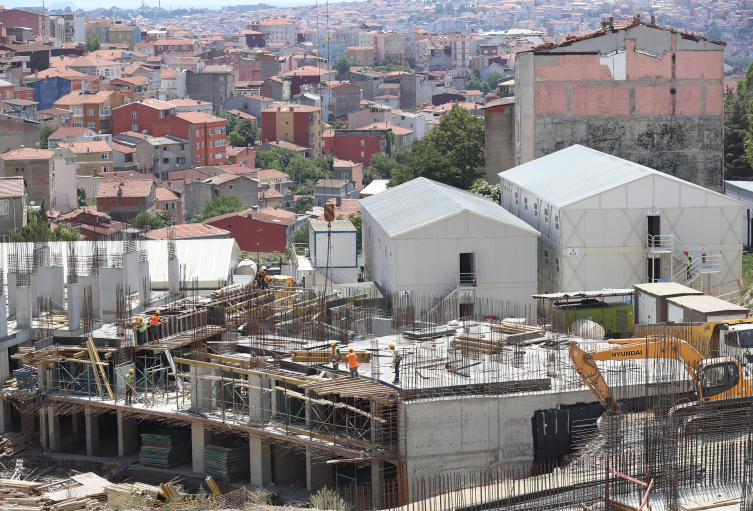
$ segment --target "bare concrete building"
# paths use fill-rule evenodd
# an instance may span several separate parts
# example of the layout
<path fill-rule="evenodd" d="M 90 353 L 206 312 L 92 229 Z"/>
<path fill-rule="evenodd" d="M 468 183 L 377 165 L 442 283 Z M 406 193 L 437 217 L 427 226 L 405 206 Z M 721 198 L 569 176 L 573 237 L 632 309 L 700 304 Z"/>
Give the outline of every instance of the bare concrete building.
<path fill-rule="evenodd" d="M 516 166 L 515 151 L 515 112 L 514 97 L 495 99 L 483 107 L 484 115 L 485 149 L 485 178 L 488 183 L 498 184 L 498 174 Z"/>
<path fill-rule="evenodd" d="M 24 119 L 10 115 L 0 114 L 0 132 L 2 132 L 2 140 L 0 150 L 6 151 L 23 147 L 34 147 L 37 142 L 39 142 L 41 133 L 41 122 L 33 120 Z"/>
<path fill-rule="evenodd" d="M 0 180 L 0 240 L 4 241 L 8 241 L 8 234 L 10 230 L 15 230 L 19 231 L 27 224 L 26 191 L 26 185 L 22 177 L 2 177 Z"/>
<path fill-rule="evenodd" d="M 229 195 L 240 197 L 244 202 L 244 206 L 248 208 L 259 204 L 259 182 L 244 175 L 230 174 L 220 174 L 220 175 L 199 181 L 187 182 L 184 189 L 185 213 L 186 219 L 190 219 L 196 214 L 201 214 L 206 203 L 214 198 L 224 195 Z"/>
<path fill-rule="evenodd" d="M 517 165 L 574 145 L 579 144 L 650 167 L 696 184 L 718 191 L 722 190 L 723 150 L 723 68 L 724 44 L 678 30 L 632 20 L 553 43 L 546 43 L 517 54 L 515 61 L 515 108 L 518 121 L 516 135 Z"/>
<path fill-rule="evenodd" d="M 210 72 L 205 68 L 204 72 L 200 73 L 188 73 L 186 76 L 186 93 L 191 99 L 209 102 L 211 102 L 213 107 L 213 111 L 226 111 L 226 101 L 235 97 L 235 79 L 230 69 L 230 66 L 209 66 Z"/>
<path fill-rule="evenodd" d="M 192 145 L 189 141 L 170 136 L 156 137 L 147 138 L 136 143 L 135 146 L 139 169 L 144 172 L 153 174 L 157 177 L 166 180 L 170 171 L 190 168 L 194 159 Z"/>
<path fill-rule="evenodd" d="M 26 184 L 29 201 L 38 207 L 44 204 L 46 209 L 55 209 L 55 187 L 54 164 L 53 159 L 55 152 L 51 150 L 44 150 L 28 148 L 23 148 L 0 154 L 2 162 L 2 177 L 22 177 Z"/>

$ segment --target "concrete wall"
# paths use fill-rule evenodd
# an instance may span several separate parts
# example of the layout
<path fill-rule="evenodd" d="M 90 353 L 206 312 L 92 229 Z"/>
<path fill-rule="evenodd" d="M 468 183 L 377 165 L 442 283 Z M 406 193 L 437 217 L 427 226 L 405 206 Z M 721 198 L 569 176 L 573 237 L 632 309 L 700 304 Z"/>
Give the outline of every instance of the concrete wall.
<path fill-rule="evenodd" d="M 580 144 L 645 165 L 717 191 L 722 191 L 723 146 L 723 45 L 684 37 L 668 31 L 640 25 L 635 27 L 517 56 L 516 62 L 516 86 L 521 98 L 516 98 L 516 108 L 520 107 L 520 125 L 517 135 L 519 164 L 573 145 Z"/>
<path fill-rule="evenodd" d="M 499 184 L 498 174 L 516 166 L 515 149 L 515 110 L 514 99 L 510 97 L 510 104 L 485 108 L 484 126 L 485 134 L 485 180 L 491 184 Z"/>

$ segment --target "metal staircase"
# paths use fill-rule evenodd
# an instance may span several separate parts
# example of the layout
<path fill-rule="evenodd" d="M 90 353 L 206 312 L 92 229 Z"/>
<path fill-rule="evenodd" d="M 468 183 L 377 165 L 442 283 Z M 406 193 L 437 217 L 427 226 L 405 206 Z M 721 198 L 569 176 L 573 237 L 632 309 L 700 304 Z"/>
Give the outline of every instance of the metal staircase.
<path fill-rule="evenodd" d="M 721 273 L 722 256 L 718 253 L 710 253 L 705 250 L 688 246 L 675 235 L 653 235 L 647 234 L 643 245 L 649 258 L 657 258 L 664 254 L 670 254 L 670 275 L 666 278 L 670 281 L 690 286 L 697 279 L 705 274 Z M 687 265 L 688 254 L 691 258 L 691 264 Z M 647 275 L 646 281 L 651 277 Z"/>

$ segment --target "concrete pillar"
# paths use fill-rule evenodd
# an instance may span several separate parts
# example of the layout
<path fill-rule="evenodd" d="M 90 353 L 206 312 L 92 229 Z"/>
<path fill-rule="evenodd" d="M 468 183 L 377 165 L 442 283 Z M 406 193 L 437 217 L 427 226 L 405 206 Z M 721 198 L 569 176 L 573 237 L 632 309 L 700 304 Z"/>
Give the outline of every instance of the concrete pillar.
<path fill-rule="evenodd" d="M 117 318 L 116 312 L 118 295 L 117 291 L 119 286 L 125 296 L 127 292 L 125 268 L 100 268 L 101 297 L 102 315 L 103 322 L 114 322 Z"/>
<path fill-rule="evenodd" d="M 76 435 L 81 434 L 85 432 L 84 419 L 84 414 L 80 413 L 71 413 L 72 427 L 72 434 Z"/>
<path fill-rule="evenodd" d="M 317 491 L 323 487 L 332 488 L 334 484 L 333 470 L 332 465 L 326 464 L 324 460 L 314 458 L 313 449 L 306 447 L 306 478 L 308 491 Z"/>
<path fill-rule="evenodd" d="M 249 388 L 249 406 L 250 422 L 265 422 L 270 420 L 271 416 L 271 392 Z M 264 378 L 248 375 L 249 384 L 262 389 L 268 389 L 270 386 L 270 380 Z"/>
<path fill-rule="evenodd" d="M 272 481 L 272 464 L 271 447 L 268 440 L 251 437 L 249 440 L 250 454 L 250 481 L 253 486 L 265 486 Z"/>
<path fill-rule="evenodd" d="M 146 307 L 151 301 L 149 296 L 151 291 L 150 280 L 149 261 L 144 261 L 139 263 L 138 264 L 138 278 L 139 300 L 140 305 Z"/>
<path fill-rule="evenodd" d="M 43 450 L 47 451 L 50 448 L 49 443 L 48 414 L 46 413 L 40 413 L 40 438 Z"/>
<path fill-rule="evenodd" d="M 372 509 L 380 509 L 380 505 L 382 500 L 384 479 L 384 461 L 372 460 L 371 464 L 372 504 Z"/>
<path fill-rule="evenodd" d="M 118 456 L 124 456 L 135 452 L 139 449 L 139 445 L 137 429 L 137 420 L 134 418 L 124 418 L 122 410 L 118 410 L 117 414 L 118 436 Z"/>
<path fill-rule="evenodd" d="M 203 474 L 204 454 L 204 450 L 205 446 L 210 444 L 212 440 L 212 432 L 200 424 L 196 423 L 191 423 L 192 445 L 192 456 L 193 472 L 199 474 Z"/>
<path fill-rule="evenodd" d="M 82 316 L 86 314 L 86 310 L 84 306 L 84 300 L 87 294 L 91 293 L 92 311 L 91 309 L 92 318 L 97 319 L 102 319 L 101 288 L 101 281 L 99 276 L 78 276 L 81 294 L 81 306 Z"/>
<path fill-rule="evenodd" d="M 38 388 L 41 390 L 45 390 L 47 387 L 47 371 L 48 373 L 47 365 L 37 364 L 37 372 Z"/>
<path fill-rule="evenodd" d="M 168 259 L 168 288 L 170 296 L 174 296 L 179 293 L 180 283 L 180 269 L 179 260 L 175 259 Z"/>
<path fill-rule="evenodd" d="M 76 283 L 74 284 L 69 284 L 67 288 L 68 326 L 69 330 L 74 331 L 81 328 L 81 307 L 80 284 Z"/>
<path fill-rule="evenodd" d="M 49 448 L 51 452 L 61 452 L 61 443 L 59 415 L 56 414 L 54 409 L 50 408 L 47 413 L 48 413 L 49 444 Z"/>
<path fill-rule="evenodd" d="M 86 439 L 86 448 L 87 456 L 100 456 L 100 451 L 99 420 L 99 415 L 93 415 L 91 412 L 91 408 L 87 406 L 84 415 Z"/>
<path fill-rule="evenodd" d="M 37 266 L 37 273 L 30 276 L 32 286 L 36 291 L 37 296 L 41 296 L 52 301 L 51 308 L 59 310 L 63 310 L 65 297 L 64 292 L 65 287 L 64 270 L 62 266 Z"/>
<path fill-rule="evenodd" d="M 116 400 L 121 399 L 125 400 L 126 385 L 125 384 L 125 378 L 133 366 L 130 362 L 128 362 L 123 364 L 119 365 L 114 368 L 114 376 L 115 380 L 114 385 L 110 385 L 114 387 L 115 396 Z M 136 387 L 133 398 L 135 403 L 136 395 L 140 390 Z M 136 384 L 136 380 L 134 378 L 134 384 Z"/>
<path fill-rule="evenodd" d="M 16 287 L 16 299 L 17 325 L 22 328 L 31 328 L 33 317 L 37 316 L 36 307 L 36 294 L 32 285 L 25 287 Z"/>
<path fill-rule="evenodd" d="M 12 318 L 16 316 L 17 312 L 16 295 L 16 290 L 17 274 L 8 272 L 7 274 L 8 304 L 8 316 Z"/>
<path fill-rule="evenodd" d="M 12 411 L 11 404 L 0 397 L 0 430 L 3 432 L 12 432 Z M 10 376 L 8 349 L 0 349 L 0 382 L 5 382 Z M 0 308 L 5 309 L 5 297 L 0 295 Z M 7 334 L 7 323 L 6 325 L 6 336 Z"/>
<path fill-rule="evenodd" d="M 138 289 L 140 289 L 139 284 L 139 255 L 137 251 L 131 252 L 124 252 L 122 256 L 123 266 L 125 271 L 126 293 L 134 292 Z"/>
<path fill-rule="evenodd" d="M 304 401 L 305 413 L 305 427 L 310 429 L 312 422 L 313 412 L 312 408 L 313 406 L 309 400 Z M 309 390 L 305 389 L 304 394 L 308 397 L 309 395 Z"/>
<path fill-rule="evenodd" d="M 7 325 L 8 321 L 7 304 L 6 297 L 3 293 L 2 289 L 0 287 L 0 338 L 6 337 L 8 334 L 8 329 Z M 2 380 L 3 382 L 6 380 Z"/>

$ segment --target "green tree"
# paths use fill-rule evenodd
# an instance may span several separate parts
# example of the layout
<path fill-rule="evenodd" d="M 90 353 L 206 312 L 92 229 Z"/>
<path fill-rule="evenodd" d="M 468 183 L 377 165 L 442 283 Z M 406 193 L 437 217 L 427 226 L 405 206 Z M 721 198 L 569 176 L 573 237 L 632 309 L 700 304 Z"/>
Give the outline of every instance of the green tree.
<path fill-rule="evenodd" d="M 205 220 L 217 216 L 235 212 L 245 209 L 245 207 L 242 199 L 238 197 L 230 195 L 220 195 L 205 204 L 202 214 Z"/>
<path fill-rule="evenodd" d="M 162 210 L 163 211 L 158 211 L 157 216 L 163 221 L 165 228 L 173 225 L 177 225 L 177 221 L 168 211 Z"/>
<path fill-rule="evenodd" d="M 233 131 L 228 134 L 227 139 L 227 145 L 234 147 L 244 147 L 246 144 L 245 138 L 236 131 Z"/>
<path fill-rule="evenodd" d="M 204 217 L 199 213 L 195 213 L 189 220 L 187 223 L 201 223 L 204 221 Z"/>
<path fill-rule="evenodd" d="M 490 90 L 488 82 L 479 80 L 475 77 L 472 77 L 466 81 L 466 90 L 478 90 L 485 94 L 489 94 Z"/>
<path fill-rule="evenodd" d="M 145 211 L 141 211 L 136 215 L 130 223 L 134 227 L 140 229 L 144 229 L 148 227 L 151 230 L 161 229 L 161 228 L 165 227 L 165 223 L 162 217 L 158 215 L 153 215 Z"/>
<path fill-rule="evenodd" d="M 33 208 L 27 208 L 27 224 L 19 230 L 13 229 L 8 232 L 9 236 L 11 242 L 27 242 L 80 241 L 82 238 L 79 230 L 62 222 L 58 224 L 52 230 L 50 222 L 47 218 L 43 202 L 41 209 L 37 210 Z"/>
<path fill-rule="evenodd" d="M 373 177 L 373 179 L 391 179 L 393 170 L 398 166 L 398 162 L 395 156 L 378 153 L 372 156 L 369 167 L 367 169 Z"/>
<path fill-rule="evenodd" d="M 485 181 L 479 180 L 470 187 L 469 191 L 471 192 L 485 197 L 498 204 L 502 203 L 501 202 L 501 188 L 500 184 L 492 185 Z"/>
<path fill-rule="evenodd" d="M 419 142 L 414 145 L 411 151 L 400 155 L 401 161 L 399 166 L 393 170 L 389 186 L 394 186 L 421 176 L 466 190 L 470 188 L 476 180 L 484 176 L 484 146 L 483 119 L 471 115 L 469 111 L 455 104 L 451 110 L 440 119 L 440 124 Z"/>
<path fill-rule="evenodd" d="M 236 130 L 245 140 L 245 145 L 248 146 L 248 145 L 255 146 L 257 141 L 262 137 L 259 130 L 255 123 L 249 119 L 243 119 L 238 122 L 236 126 Z"/>
<path fill-rule="evenodd" d="M 265 169 L 274 168 L 281 171 L 285 171 L 290 162 L 297 158 L 304 159 L 297 151 L 286 148 L 274 148 L 267 151 L 258 152 L 256 157 L 255 164 L 257 168 Z M 277 162 L 277 165 L 272 164 Z"/>
<path fill-rule="evenodd" d="M 348 72 L 353 65 L 354 67 L 354 63 L 347 58 L 347 56 L 342 55 L 337 61 L 335 65 L 336 70 L 338 75 L 344 74 Z"/>
<path fill-rule="evenodd" d="M 490 92 L 493 92 L 497 87 L 500 80 L 505 77 L 501 73 L 497 72 L 492 72 L 487 75 L 485 82 L 488 87 Z"/>
<path fill-rule="evenodd" d="M 40 141 L 40 149 L 48 149 L 48 140 L 49 136 L 53 134 L 59 128 L 50 125 L 46 125 L 41 128 Z"/>
<path fill-rule="evenodd" d="M 716 41 L 720 40 L 722 36 L 721 30 L 713 20 L 708 29 L 704 35 L 709 39 Z"/>
<path fill-rule="evenodd" d="M 83 207 L 88 205 L 87 199 L 86 196 L 86 191 L 84 187 L 77 187 L 77 206 L 79 207 Z"/>
<path fill-rule="evenodd" d="M 311 209 L 314 205 L 314 200 L 312 196 L 302 196 L 295 200 L 294 205 L 294 209 L 295 213 L 300 214 L 304 214 Z"/>
<path fill-rule="evenodd" d="M 289 239 L 289 243 L 294 244 L 308 244 L 309 225 L 309 221 L 307 220 L 302 227 L 293 234 Z"/>
<path fill-rule="evenodd" d="M 362 216 L 360 211 L 355 213 L 350 214 L 348 218 L 356 229 L 357 235 L 357 249 L 360 253 L 362 245 Z"/>
<path fill-rule="evenodd" d="M 753 167 L 751 157 L 751 146 L 749 140 L 751 135 L 750 110 L 752 104 L 753 91 L 738 86 L 738 90 L 734 92 L 729 92 L 725 95 L 724 110 L 724 160 L 725 174 L 731 178 L 744 177 L 753 177 Z"/>
<path fill-rule="evenodd" d="M 231 133 L 236 130 L 236 126 L 238 122 L 238 118 L 234 115 L 230 113 L 226 112 L 221 112 L 219 111 L 214 113 L 215 116 L 220 117 L 226 120 L 227 124 L 226 125 L 226 132 Z"/>
<path fill-rule="evenodd" d="M 333 128 L 336 129 L 348 129 L 348 123 L 345 121 L 340 120 L 336 120 L 333 124 Z"/>
<path fill-rule="evenodd" d="M 101 46 L 101 43 L 99 38 L 95 36 L 91 36 L 86 39 L 86 52 L 92 52 L 100 50 Z"/>

